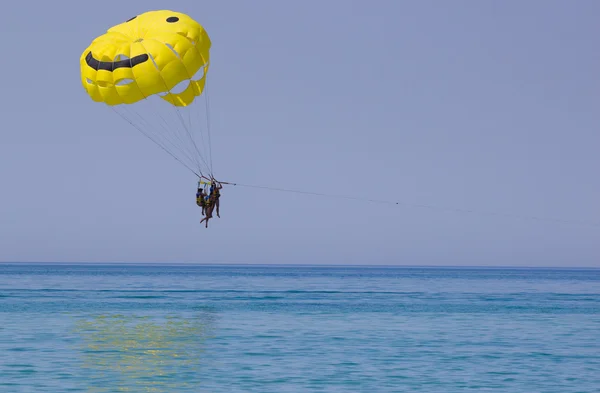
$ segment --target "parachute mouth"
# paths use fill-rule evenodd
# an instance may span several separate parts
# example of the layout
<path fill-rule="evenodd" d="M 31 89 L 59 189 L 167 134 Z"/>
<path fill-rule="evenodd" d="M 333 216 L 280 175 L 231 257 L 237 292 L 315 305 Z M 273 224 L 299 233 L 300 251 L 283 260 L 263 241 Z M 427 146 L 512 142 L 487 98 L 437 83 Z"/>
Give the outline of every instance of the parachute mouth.
<path fill-rule="evenodd" d="M 93 57 L 91 50 L 87 55 L 85 60 L 87 65 L 91 68 L 95 70 L 105 70 L 111 72 L 119 68 L 131 68 L 139 64 L 141 64 L 149 60 L 149 54 L 144 54 L 138 55 L 128 59 L 121 60 L 109 62 L 110 61 L 100 61 Z"/>

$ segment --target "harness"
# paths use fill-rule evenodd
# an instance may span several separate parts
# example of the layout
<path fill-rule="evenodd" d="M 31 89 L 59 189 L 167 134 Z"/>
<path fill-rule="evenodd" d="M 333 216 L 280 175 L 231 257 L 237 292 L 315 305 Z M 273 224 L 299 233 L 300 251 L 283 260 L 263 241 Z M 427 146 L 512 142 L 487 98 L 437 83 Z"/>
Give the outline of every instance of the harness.
<path fill-rule="evenodd" d="M 196 194 L 196 201 L 197 205 L 206 208 L 210 207 L 220 196 L 219 190 L 216 186 L 216 181 L 207 182 L 200 180 L 198 183 L 198 190 Z M 203 189 L 205 194 L 203 198 L 201 197 L 200 190 Z"/>

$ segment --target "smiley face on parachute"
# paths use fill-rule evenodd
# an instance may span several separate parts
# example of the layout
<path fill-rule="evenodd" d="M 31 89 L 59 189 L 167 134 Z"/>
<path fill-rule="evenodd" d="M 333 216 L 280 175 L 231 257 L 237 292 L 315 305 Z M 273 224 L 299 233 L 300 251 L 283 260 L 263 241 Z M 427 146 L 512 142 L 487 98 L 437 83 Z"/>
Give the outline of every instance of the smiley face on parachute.
<path fill-rule="evenodd" d="M 81 78 L 83 86 L 94 101 L 103 102 L 109 105 L 132 104 L 155 94 L 175 106 L 187 106 L 203 92 L 209 63 L 209 53 L 211 42 L 203 27 L 186 14 L 165 10 L 146 12 L 108 29 L 107 33 L 98 37 L 85 49 L 80 58 Z"/>

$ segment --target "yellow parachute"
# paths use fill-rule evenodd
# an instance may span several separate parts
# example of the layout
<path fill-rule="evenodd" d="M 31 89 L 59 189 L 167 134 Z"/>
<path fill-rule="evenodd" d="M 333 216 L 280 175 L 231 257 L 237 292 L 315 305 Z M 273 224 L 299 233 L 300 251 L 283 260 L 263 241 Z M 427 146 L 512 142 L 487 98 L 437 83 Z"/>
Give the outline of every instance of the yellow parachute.
<path fill-rule="evenodd" d="M 212 175 L 212 156 L 210 145 L 210 125 L 208 119 L 208 97 L 206 103 L 205 115 L 208 138 L 207 146 L 201 133 L 202 142 L 196 140 L 198 126 L 193 124 L 192 114 L 200 114 L 195 106 L 199 96 L 206 96 L 205 89 L 211 41 L 203 27 L 188 15 L 168 10 L 144 12 L 108 29 L 106 33 L 95 38 L 82 53 L 80 59 L 81 83 L 93 101 L 106 104 L 171 155 L 200 177 L 204 173 Z M 204 145 L 204 152 L 200 151 L 199 145 Z"/>

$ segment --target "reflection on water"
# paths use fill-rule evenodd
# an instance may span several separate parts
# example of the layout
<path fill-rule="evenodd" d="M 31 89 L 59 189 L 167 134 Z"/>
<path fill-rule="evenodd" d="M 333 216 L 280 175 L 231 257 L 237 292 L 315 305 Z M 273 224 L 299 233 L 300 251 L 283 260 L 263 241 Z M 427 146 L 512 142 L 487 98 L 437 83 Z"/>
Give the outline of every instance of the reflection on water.
<path fill-rule="evenodd" d="M 81 339 L 79 341 L 83 372 L 89 382 L 88 391 L 97 393 L 118 391 L 145 392 L 180 392 L 198 388 L 201 382 L 201 372 L 203 345 L 209 333 L 210 319 L 204 315 L 187 318 L 176 316 L 141 316 L 115 314 L 102 315 L 80 320 L 76 323 L 75 332 Z"/>

